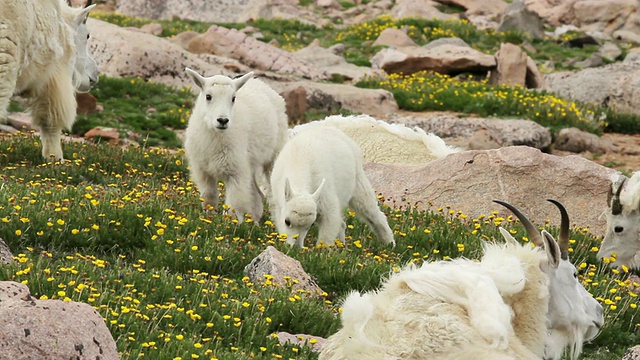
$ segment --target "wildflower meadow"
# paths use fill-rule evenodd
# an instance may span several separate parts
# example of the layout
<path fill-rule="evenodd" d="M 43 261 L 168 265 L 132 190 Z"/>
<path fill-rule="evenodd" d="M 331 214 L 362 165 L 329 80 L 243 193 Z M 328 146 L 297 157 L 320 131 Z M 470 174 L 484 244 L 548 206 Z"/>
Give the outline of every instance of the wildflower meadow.
<path fill-rule="evenodd" d="M 93 142 L 69 142 L 64 144 L 65 163 L 46 162 L 40 157 L 40 138 L 30 131 L 0 135 L 0 236 L 12 249 L 17 263 L 0 267 L 0 279 L 25 283 L 36 298 L 88 302 L 102 315 L 116 342 L 122 359 L 317 359 L 308 339 L 306 345 L 280 344 L 277 331 L 326 337 L 340 329 L 340 300 L 350 291 L 376 289 L 384 277 L 408 264 L 460 257 L 479 258 L 483 242 L 502 240 L 497 227 L 504 226 L 517 238 L 528 242 L 522 226 L 511 217 L 501 218 L 496 211 L 472 218 L 454 208 L 429 206 L 425 209 L 377 194 L 382 207 L 398 242 L 394 249 L 380 244 L 352 212 L 345 212 L 347 239 L 332 249 L 314 246 L 318 231 L 313 227 L 303 249 L 288 247 L 267 215 L 239 222 L 225 212 L 222 183 L 218 207 L 203 212 L 197 188 L 192 184 L 178 133 L 185 128 L 195 98 L 188 87 L 178 89 L 137 78 L 121 79 L 103 77 L 92 91 L 105 111 L 79 117 L 70 135 L 80 135 L 96 125 L 113 127 L 136 145 L 118 145 L 97 139 Z M 636 132 L 637 116 L 618 114 L 525 89 L 492 86 L 434 74 L 420 73 L 367 80 L 359 86 L 389 88 L 403 110 L 448 110 L 471 114 L 529 118 L 552 128 L 576 126 L 598 134 L 624 118 L 624 129 Z M 582 359 L 619 359 L 626 349 L 640 342 L 640 319 L 637 308 L 638 284 L 630 269 L 611 269 L 595 257 L 602 240 L 583 228 L 571 229 L 570 256 L 579 271 L 579 279 L 605 308 L 605 325 L 597 338 L 586 345 Z M 319 29 L 291 20 L 258 20 L 252 24 L 265 34 L 265 42 L 275 38 L 283 49 L 296 50 L 319 38 L 324 47 L 341 41 L 346 44 L 346 60 L 365 65 L 375 49 L 362 43 L 375 38 L 383 28 L 407 26 L 412 37 L 419 45 L 442 36 L 459 36 L 485 52 L 494 52 L 502 41 L 523 42 L 522 34 L 481 32 L 464 22 L 381 19 L 337 30 L 329 26 Z M 293 289 L 294 278 L 284 285 L 275 285 L 268 276 L 255 282 L 244 275 L 243 268 L 269 245 L 300 261 L 324 292 L 317 295 Z M 172 36 L 184 30 L 206 31 L 210 24 L 180 21 L 165 21 L 163 36 Z M 141 26 L 151 20 L 99 13 L 91 16 L 123 26 Z M 544 55 L 561 64 L 567 52 L 553 50 L 560 45 L 533 41 L 533 46 L 547 49 Z M 557 235 L 556 219 L 538 220 L 537 226 Z"/>

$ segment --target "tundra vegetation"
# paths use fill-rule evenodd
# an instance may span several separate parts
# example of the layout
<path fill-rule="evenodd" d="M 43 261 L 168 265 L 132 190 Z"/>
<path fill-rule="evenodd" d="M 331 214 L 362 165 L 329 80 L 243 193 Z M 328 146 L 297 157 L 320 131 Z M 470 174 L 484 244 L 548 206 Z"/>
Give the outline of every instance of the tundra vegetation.
<path fill-rule="evenodd" d="M 96 125 L 117 127 L 124 134 L 130 131 L 140 136 L 140 146 L 123 149 L 107 143 L 65 143 L 65 164 L 42 163 L 39 138 L 28 132 L 0 137 L 0 189 L 0 235 L 16 254 L 17 264 L 0 267 L 0 279 L 26 283 L 35 297 L 89 302 L 106 320 L 124 359 L 317 359 L 307 346 L 280 345 L 272 333 L 279 331 L 327 336 L 336 332 L 340 326 L 338 302 L 352 290 L 368 291 L 379 287 L 382 277 L 407 265 L 462 256 L 478 259 L 484 242 L 502 238 L 497 227 L 504 226 L 519 240 L 526 236 L 520 224 L 491 212 L 475 219 L 448 207 L 420 211 L 412 204 L 385 201 L 382 207 L 398 243 L 392 250 L 375 240 L 368 228 L 350 212 L 346 212 L 347 236 L 343 245 L 331 252 L 310 246 L 317 237 L 317 229 L 312 227 L 306 247 L 300 250 L 287 246 L 266 215 L 259 224 L 240 222 L 230 216 L 202 213 L 198 191 L 189 180 L 185 157 L 173 130 L 185 128 L 195 97 L 185 89 L 176 89 L 138 79 L 115 79 L 102 77 L 93 92 L 106 111 L 79 117 L 71 133 L 79 134 Z M 640 285 L 629 280 L 631 270 L 610 268 L 596 257 L 602 239 L 590 235 L 587 228 L 571 228 L 570 255 L 583 285 L 604 307 L 605 324 L 598 338 L 585 345 L 582 359 L 619 359 L 627 348 L 640 342 L 637 289 Z M 241 271 L 269 244 L 298 260 L 326 292 L 318 298 L 269 282 L 253 283 Z M 279 41 L 282 46 L 302 47 L 313 38 L 306 26 L 296 22 L 258 20 L 252 25 Z M 371 54 L 346 33 L 357 30 L 358 25 L 346 30 L 323 29 L 318 33 L 324 46 L 337 41 L 349 43 L 348 58 L 351 62 L 363 61 Z M 607 131 L 622 123 L 627 132 L 638 133 L 637 116 L 608 112 L 606 123 L 592 128 L 594 132 Z M 508 107 L 496 106 L 496 95 L 479 102 L 469 113 L 485 111 L 502 116 L 513 116 Z M 536 47 L 547 49 L 538 56 L 547 56 L 560 65 L 569 56 L 554 42 L 533 42 Z M 205 30 L 209 24 L 176 21 L 165 23 L 165 36 L 188 29 Z M 462 37 L 493 52 L 501 40 L 490 39 L 504 35 L 479 33 L 477 40 Z M 118 15 L 96 14 L 98 18 L 126 25 L 140 25 L 148 20 L 124 18 Z M 458 102 L 452 92 L 442 92 L 442 107 Z M 536 224 L 556 235 L 555 220 Z M 552 105 L 537 101 L 541 114 L 547 114 Z M 553 119 L 558 127 L 572 126 L 559 117 Z M 434 23 L 429 27 L 444 30 L 448 24 Z M 497 89 L 484 85 L 489 93 L 499 94 Z M 521 116 L 538 120 L 533 112 Z M 505 96 L 522 89 L 510 89 Z"/>

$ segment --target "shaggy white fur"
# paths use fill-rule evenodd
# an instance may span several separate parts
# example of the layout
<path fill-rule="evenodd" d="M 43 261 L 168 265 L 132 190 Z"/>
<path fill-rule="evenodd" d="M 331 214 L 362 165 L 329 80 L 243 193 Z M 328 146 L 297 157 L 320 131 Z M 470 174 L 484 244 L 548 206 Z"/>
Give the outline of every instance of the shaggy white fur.
<path fill-rule="evenodd" d="M 64 160 L 60 140 L 62 129 L 70 129 L 75 120 L 76 114 L 75 91 L 88 91 L 93 83 L 98 80 L 98 70 L 96 64 L 87 51 L 88 32 L 85 24 L 86 18 L 93 5 L 85 8 L 73 8 L 67 5 L 66 0 L 2 0 L 0 4 L 0 122 L 6 122 L 6 111 L 12 94 L 20 94 L 29 97 L 34 126 L 39 129 L 42 142 L 42 154 L 46 159 L 51 156 L 56 160 Z"/>
<path fill-rule="evenodd" d="M 272 194 L 270 203 L 273 219 L 279 233 L 288 235 L 287 243 L 302 247 L 306 234 L 313 223 L 317 220 L 319 224 L 319 235 L 318 242 L 322 241 L 328 245 L 333 245 L 337 237 L 344 242 L 346 224 L 343 219 L 343 211 L 349 205 L 362 220 L 370 226 L 378 239 L 386 244 L 395 244 L 392 231 L 383 212 L 379 208 L 375 194 L 363 169 L 362 154 L 356 143 L 340 130 L 328 127 L 311 127 L 300 132 L 286 143 L 276 161 L 271 178 L 271 186 Z M 297 239 L 293 236 L 298 234 Z"/>
<path fill-rule="evenodd" d="M 499 202 L 513 211 L 523 223 L 535 247 L 526 244 L 520 245 L 505 228 L 500 230 L 506 244 L 485 243 L 483 258 L 478 262 L 465 259 L 425 263 L 420 267 L 411 266 L 391 276 L 378 291 L 361 294 L 356 292 L 349 295 L 343 304 L 342 329 L 328 339 L 319 357 L 323 360 L 370 359 L 473 359 L 482 360 L 505 359 L 560 359 L 568 347 L 571 359 L 576 359 L 582 350 L 582 341 L 594 339 L 603 323 L 602 307 L 582 286 L 575 275 L 575 269 L 568 259 L 568 216 L 563 206 L 555 200 L 550 200 L 561 210 L 562 222 L 558 243 L 546 230 L 539 234 L 533 225 L 516 209 L 507 203 Z"/>
<path fill-rule="evenodd" d="M 401 124 L 391 124 L 367 115 L 353 115 L 349 116 L 333 115 L 321 120 L 299 125 L 290 130 L 290 138 L 303 131 L 317 126 L 328 126 L 338 128 L 354 140 L 362 150 L 365 161 L 369 162 L 399 164 L 419 164 L 437 159 L 461 150 L 449 146 L 438 136 L 416 127 L 412 129 Z"/>
<path fill-rule="evenodd" d="M 244 220 L 244 215 L 249 214 L 255 222 L 259 221 L 263 213 L 264 195 L 258 185 L 258 181 L 268 177 L 275 159 L 286 140 L 288 124 L 284 99 L 263 81 L 253 78 L 253 71 L 235 79 L 220 75 L 205 78 L 188 68 L 187 72 L 201 91 L 198 97 L 186 131 L 185 150 L 191 169 L 191 175 L 204 200 L 203 206 L 216 205 L 218 197 L 218 180 L 225 183 L 225 201 L 239 219 Z"/>
<path fill-rule="evenodd" d="M 607 230 L 598 254 L 598 258 L 614 258 L 615 260 L 609 264 L 616 267 L 626 266 L 630 268 L 636 268 L 640 267 L 640 172 L 634 172 L 630 178 L 620 173 L 613 174 L 611 178 L 611 186 L 609 190 L 609 195 L 607 215 Z"/>

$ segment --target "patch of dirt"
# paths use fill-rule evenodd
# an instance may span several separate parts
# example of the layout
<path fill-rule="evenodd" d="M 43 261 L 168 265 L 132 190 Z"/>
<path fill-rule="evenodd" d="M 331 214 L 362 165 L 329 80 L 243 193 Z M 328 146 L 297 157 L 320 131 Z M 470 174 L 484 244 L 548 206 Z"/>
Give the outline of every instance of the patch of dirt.
<path fill-rule="evenodd" d="M 601 138 L 609 141 L 614 145 L 614 149 L 604 154 L 595 154 L 588 152 L 578 154 L 601 165 L 616 169 L 629 174 L 640 169 L 640 134 L 629 135 L 625 134 L 605 133 Z M 563 151 L 559 151 L 553 150 L 553 154 L 562 156 L 569 155 L 575 155 L 574 153 Z"/>

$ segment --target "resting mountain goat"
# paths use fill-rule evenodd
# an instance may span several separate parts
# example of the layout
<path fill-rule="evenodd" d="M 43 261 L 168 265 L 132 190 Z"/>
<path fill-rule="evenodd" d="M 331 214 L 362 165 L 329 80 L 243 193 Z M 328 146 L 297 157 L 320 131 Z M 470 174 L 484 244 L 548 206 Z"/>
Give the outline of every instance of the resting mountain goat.
<path fill-rule="evenodd" d="M 612 182 L 608 197 L 609 208 L 607 212 L 607 230 L 598 254 L 598 258 L 613 257 L 616 259 L 610 264 L 617 267 L 626 266 L 632 268 L 636 268 L 640 267 L 640 172 L 634 172 L 630 179 L 620 173 L 612 175 L 611 183 Z"/>
<path fill-rule="evenodd" d="M 289 130 L 289 137 L 293 137 L 298 133 L 319 126 L 327 126 L 340 129 L 352 139 L 360 147 L 365 161 L 369 162 L 399 164 L 419 164 L 431 161 L 459 151 L 458 149 L 448 146 L 441 138 L 434 134 L 428 133 L 417 127 L 412 129 L 402 124 L 391 124 L 367 115 L 353 115 L 349 116 L 333 115 L 323 119 L 299 125 Z"/>
<path fill-rule="evenodd" d="M 602 309 L 599 303 L 588 294 L 575 277 L 575 268 L 568 260 L 568 216 L 561 204 L 554 202 L 560 209 L 563 219 L 558 243 L 548 232 L 543 230 L 541 235 L 519 211 L 507 203 L 499 202 L 509 208 L 521 219 L 532 241 L 537 247 L 519 243 L 504 229 L 500 229 L 506 244 L 488 243 L 484 245 L 484 255 L 479 262 L 463 259 L 425 263 L 421 267 L 411 266 L 391 276 L 378 291 L 362 294 L 355 292 L 350 294 L 343 304 L 342 320 L 343 328 L 327 340 L 320 355 L 320 360 L 375 359 L 433 359 L 446 360 L 559 359 L 568 345 L 573 359 L 579 355 L 583 341 L 594 338 L 603 322 Z"/>
<path fill-rule="evenodd" d="M 98 79 L 97 65 L 88 52 L 87 45 L 89 34 L 85 24 L 88 13 L 95 5 L 82 8 L 72 8 L 63 0 L 1 0 L 0 5 L 0 123 L 6 122 L 8 105 L 12 94 L 19 94 L 29 98 L 33 119 L 33 125 L 39 129 L 42 143 L 42 155 L 46 158 L 52 157 L 56 160 L 64 160 L 61 144 L 61 129 L 70 129 L 76 119 L 76 107 L 75 92 L 87 92 Z"/>
<path fill-rule="evenodd" d="M 313 223 L 317 220 L 319 224 L 318 242 L 322 241 L 327 245 L 334 245 L 336 237 L 344 242 L 346 224 L 343 219 L 343 211 L 349 205 L 362 220 L 370 226 L 378 239 L 386 244 L 395 244 L 393 233 L 388 224 L 386 217 L 379 208 L 375 194 L 364 172 L 361 151 L 351 139 L 338 129 L 319 127 L 301 132 L 287 142 L 276 160 L 271 178 L 271 209 L 276 228 L 279 233 L 288 235 L 287 243 L 291 245 L 303 246 L 305 236 Z M 298 234 L 297 239 L 292 236 Z"/>
<path fill-rule="evenodd" d="M 217 200 L 218 180 L 225 183 L 225 201 L 236 214 L 239 219 L 244 220 L 244 215 L 249 214 L 255 221 L 259 221 L 263 213 L 264 196 L 257 182 L 264 178 L 268 179 L 273 162 L 286 140 L 288 124 L 285 108 L 284 99 L 270 87 L 259 79 L 253 78 L 253 71 L 238 78 L 232 79 L 223 75 L 204 77 L 188 68 L 186 70 L 200 90 L 186 130 L 185 150 L 191 169 L 191 175 L 204 200 L 203 206 L 214 205 Z"/>

